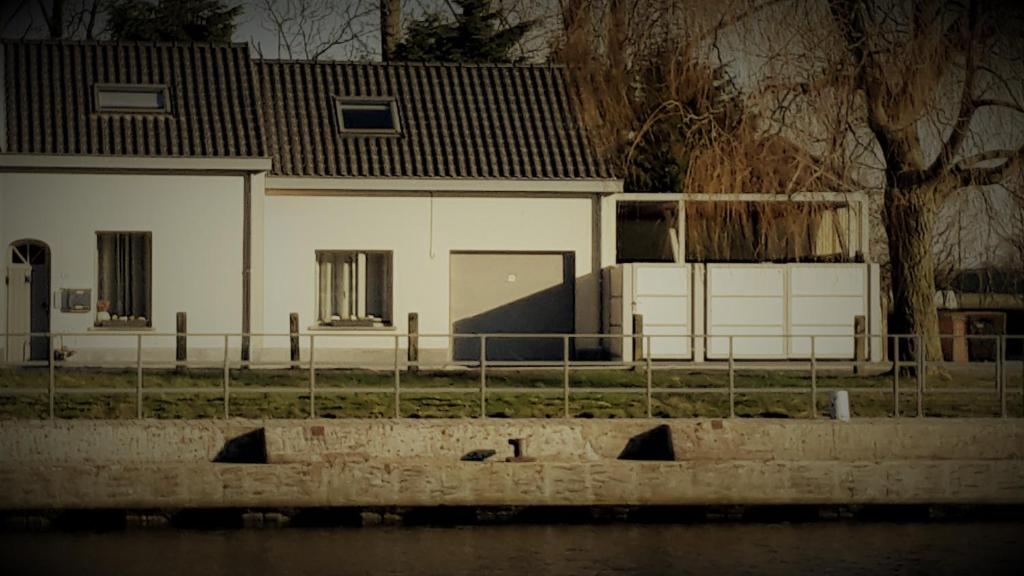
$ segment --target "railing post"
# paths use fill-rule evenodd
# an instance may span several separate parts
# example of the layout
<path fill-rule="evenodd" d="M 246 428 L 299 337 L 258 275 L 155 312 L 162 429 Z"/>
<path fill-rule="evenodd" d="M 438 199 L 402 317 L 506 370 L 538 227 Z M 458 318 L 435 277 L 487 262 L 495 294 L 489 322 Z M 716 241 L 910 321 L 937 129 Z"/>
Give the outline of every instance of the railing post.
<path fill-rule="evenodd" d="M 998 383 L 997 383 L 1000 399 L 1000 416 L 1006 419 L 1008 415 L 1007 408 L 1007 393 L 1006 360 L 1005 356 L 1006 348 L 1006 339 L 1005 335 L 997 335 L 997 373 Z"/>
<path fill-rule="evenodd" d="M 569 418 L 570 414 L 570 379 L 569 356 L 570 345 L 569 344 L 569 335 L 563 336 L 563 398 L 564 418 Z"/>
<path fill-rule="evenodd" d="M 230 416 L 229 404 L 230 400 L 230 388 L 229 383 L 230 379 L 229 368 L 229 335 L 225 334 L 224 339 L 223 370 L 223 408 L 224 418 L 228 419 Z"/>
<path fill-rule="evenodd" d="M 136 392 L 136 405 L 137 419 L 143 419 L 143 371 L 142 348 L 142 333 L 137 334 L 137 357 Z"/>
<path fill-rule="evenodd" d="M 899 335 L 893 335 L 893 349 L 895 352 L 893 356 L 893 416 L 896 418 L 900 417 L 900 398 L 899 375 L 900 369 L 899 342 Z"/>
<path fill-rule="evenodd" d="M 633 314 L 633 336 L 632 340 L 633 356 L 633 371 L 639 370 L 639 365 L 637 364 L 644 352 L 643 346 L 644 323 L 642 314 Z"/>
<path fill-rule="evenodd" d="M 646 336 L 645 348 L 646 352 L 645 356 L 646 366 L 646 414 L 648 418 L 652 418 L 652 385 L 653 373 L 652 369 L 651 336 Z"/>
<path fill-rule="evenodd" d="M 55 360 L 54 339 L 52 333 L 48 333 L 48 415 L 50 420 L 55 419 L 55 395 L 56 391 L 55 382 Z"/>
<path fill-rule="evenodd" d="M 316 410 L 315 403 L 316 399 L 315 392 L 316 381 L 315 364 L 315 334 L 309 334 L 310 345 L 309 384 L 309 410 L 310 418 L 312 419 L 316 418 Z"/>
<path fill-rule="evenodd" d="M 729 405 L 729 417 L 731 418 L 735 417 L 735 376 L 734 363 L 733 340 L 733 336 L 729 335 L 728 338 L 728 383 L 729 387 L 728 391 Z"/>
<path fill-rule="evenodd" d="M 397 419 L 401 418 L 401 411 L 400 402 L 401 398 L 400 389 L 400 336 L 396 335 L 394 338 L 394 383 L 394 417 Z"/>
<path fill-rule="evenodd" d="M 925 418 L 925 349 L 924 345 L 925 341 L 925 337 L 919 333 L 913 336 L 916 343 L 914 351 L 916 355 L 915 359 L 918 373 L 918 418 Z"/>
<path fill-rule="evenodd" d="M 867 339 L 866 335 L 867 329 L 866 317 L 862 315 L 854 316 L 855 352 L 854 374 L 859 374 L 863 372 L 865 363 L 867 359 Z"/>
<path fill-rule="evenodd" d="M 810 359 L 811 381 L 811 390 L 810 403 L 811 413 L 810 417 L 813 419 L 817 418 L 817 403 L 816 399 L 817 393 L 817 373 L 816 350 L 816 337 L 811 334 L 810 347 Z"/>
<path fill-rule="evenodd" d="M 480 418 L 486 418 L 486 340 L 486 336 L 482 335 L 480 337 L 480 354 L 479 358 L 480 364 Z"/>

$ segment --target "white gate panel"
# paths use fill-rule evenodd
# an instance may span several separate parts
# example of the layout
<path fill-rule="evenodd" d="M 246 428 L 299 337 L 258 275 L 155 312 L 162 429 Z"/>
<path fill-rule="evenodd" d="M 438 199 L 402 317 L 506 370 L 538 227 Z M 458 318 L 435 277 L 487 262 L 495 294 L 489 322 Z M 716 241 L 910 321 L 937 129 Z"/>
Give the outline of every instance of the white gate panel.
<path fill-rule="evenodd" d="M 779 265 L 735 264 L 708 264 L 707 271 L 706 305 L 707 309 L 708 359 L 727 359 L 729 355 L 729 339 L 723 336 L 734 336 L 732 343 L 733 357 L 739 359 L 785 359 L 787 350 L 784 335 L 786 331 L 786 279 L 785 268 Z"/>
<path fill-rule="evenodd" d="M 688 359 L 692 357 L 691 326 L 691 269 L 689 265 L 669 264 L 633 264 L 633 312 L 643 316 L 644 335 L 652 335 L 650 349 L 651 359 Z"/>
<path fill-rule="evenodd" d="M 689 359 L 692 353 L 693 341 L 692 336 L 679 336 L 681 330 L 675 326 L 655 326 L 648 329 L 645 325 L 644 335 L 649 337 L 650 349 L 652 359 Z"/>
<path fill-rule="evenodd" d="M 832 359 L 852 359 L 854 355 L 854 318 L 859 315 L 868 316 L 868 266 L 864 264 L 790 264 L 789 269 L 789 319 L 790 333 L 794 335 L 814 335 L 814 352 L 816 357 Z M 811 339 L 797 337 L 790 340 L 790 358 L 809 358 L 811 354 Z M 836 336 L 847 334 L 851 337 Z"/>

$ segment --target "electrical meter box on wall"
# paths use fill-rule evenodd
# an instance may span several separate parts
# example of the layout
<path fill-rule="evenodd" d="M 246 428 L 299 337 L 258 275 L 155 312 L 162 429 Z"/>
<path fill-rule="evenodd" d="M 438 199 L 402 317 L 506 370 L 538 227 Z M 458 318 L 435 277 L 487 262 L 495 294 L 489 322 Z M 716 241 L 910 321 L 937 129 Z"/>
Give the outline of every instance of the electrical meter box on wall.
<path fill-rule="evenodd" d="M 68 289 L 66 288 L 61 290 L 61 311 L 69 313 L 82 313 L 90 311 L 91 305 L 91 289 Z"/>

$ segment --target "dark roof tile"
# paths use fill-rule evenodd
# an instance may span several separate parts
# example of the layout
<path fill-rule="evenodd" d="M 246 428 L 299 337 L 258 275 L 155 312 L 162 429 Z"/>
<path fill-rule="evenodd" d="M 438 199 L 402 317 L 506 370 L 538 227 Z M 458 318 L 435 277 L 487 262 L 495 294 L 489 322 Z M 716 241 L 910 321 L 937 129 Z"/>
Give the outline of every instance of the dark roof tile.
<path fill-rule="evenodd" d="M 587 139 L 566 86 L 566 70 L 557 66 L 463 65 L 443 64 L 259 61 L 255 62 L 275 174 L 293 176 L 355 177 L 494 178 L 607 178 L 611 176 Z M 401 127 L 398 135 L 342 134 L 337 127 L 335 97 L 394 97 Z"/>
<path fill-rule="evenodd" d="M 247 45 L 223 45 L 195 44 L 14 41 L 4 43 L 9 153 L 108 155 L 248 157 L 267 157 L 255 85 L 254 72 Z M 96 113 L 93 87 L 101 83 L 167 84 L 171 114 Z"/>
<path fill-rule="evenodd" d="M 401 63 L 364 63 L 251 60 L 246 45 L 32 41 L 4 42 L 8 149 L 9 153 L 191 157 L 272 157 L 275 175 L 337 177 L 506 178 L 574 179 L 611 177 L 586 137 L 567 83 L 566 69 L 556 66 L 468 65 Z M 390 97 L 395 99 L 400 129 L 397 135 L 342 134 L 338 129 L 334 98 L 348 96 Z M 170 114 L 97 113 L 94 108 L 95 85 L 105 83 L 166 84 Z"/>

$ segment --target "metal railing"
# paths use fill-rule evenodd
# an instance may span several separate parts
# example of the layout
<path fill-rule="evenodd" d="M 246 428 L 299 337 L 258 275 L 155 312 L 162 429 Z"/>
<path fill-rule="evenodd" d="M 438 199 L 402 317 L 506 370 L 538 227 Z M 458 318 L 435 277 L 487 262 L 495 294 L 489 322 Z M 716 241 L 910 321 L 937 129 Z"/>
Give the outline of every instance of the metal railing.
<path fill-rule="evenodd" d="M 807 395 L 809 417 L 820 417 L 819 400 L 823 394 L 841 390 L 851 393 L 891 395 L 891 417 L 902 417 L 901 400 L 912 397 L 915 416 L 926 416 L 926 397 L 975 395 L 997 400 L 999 417 L 1009 417 L 1010 396 L 1020 396 L 1019 406 L 1024 417 L 1024 362 L 1007 360 L 1008 342 L 1024 350 L 1024 336 L 987 335 L 941 336 L 986 344 L 987 361 L 960 363 L 930 361 L 922 354 L 924 339 L 919 335 L 837 335 L 545 334 L 433 334 L 355 333 L 173 333 L 99 332 L 0 334 L 0 341 L 13 342 L 35 338 L 47 340 L 48 360 L 0 363 L 0 398 L 47 395 L 47 418 L 56 418 L 56 399 L 61 396 L 106 395 L 135 395 L 136 418 L 143 418 L 146 395 L 182 394 L 222 396 L 224 419 L 232 417 L 232 398 L 238 395 L 271 394 L 308 397 L 308 416 L 316 419 L 318 398 L 388 393 L 393 396 L 393 417 L 402 418 L 402 395 L 479 394 L 479 417 L 487 418 L 489 394 L 561 395 L 561 417 L 571 418 L 573 397 L 590 394 L 642 396 L 646 417 L 653 417 L 656 398 L 670 395 L 717 395 L 727 397 L 728 417 L 737 416 L 737 395 Z M 135 341 L 133 361 L 71 361 L 59 358 L 55 340 L 129 337 Z M 220 360 L 146 360 L 145 340 L 182 337 L 220 340 Z M 480 352 L 476 360 L 429 362 L 402 357 L 411 340 L 447 339 L 451 351 L 459 339 L 475 340 Z M 561 340 L 560 360 L 491 360 L 487 345 L 506 340 Z M 259 361 L 241 358 L 241 341 L 297 337 L 309 343 L 304 356 L 283 361 Z M 135 388 L 57 386 L 57 374 L 62 370 L 104 370 L 135 369 Z M 388 362 L 318 360 L 317 352 L 342 351 L 352 348 L 324 346 L 324 341 L 341 338 L 391 340 L 389 347 L 370 347 L 393 356 Z M 187 370 L 214 368 L 220 371 L 221 386 L 146 387 L 146 369 Z M 761 360 L 737 357 L 737 344 L 764 339 L 785 342 L 784 349 L 796 338 L 810 346 L 808 355 L 800 358 Z M 418 387 L 402 385 L 403 374 L 426 369 L 479 371 L 477 386 Z M 631 360 L 585 360 L 573 357 L 575 340 L 619 341 L 624 353 L 635 340 L 642 342 L 642 357 Z M 267 386 L 233 385 L 232 370 L 288 369 L 288 374 L 306 371 L 306 386 Z M 368 370 L 378 373 L 385 370 L 393 375 L 393 386 L 317 386 L 317 376 L 331 370 Z M 875 363 L 823 354 L 820 343 L 838 340 L 884 346 L 895 360 Z M 561 371 L 561 387 L 488 386 L 488 375 L 540 369 Z M 992 381 L 970 386 L 928 386 L 929 370 L 946 367 L 967 368 L 976 372 L 992 368 Z M 630 370 L 643 376 L 642 386 L 577 386 L 572 383 L 572 374 L 597 370 Z M 724 341 L 727 353 L 706 361 L 652 359 L 652 345 L 661 339 L 684 340 L 688 354 L 719 349 Z M 807 386 L 737 386 L 737 376 L 757 371 L 806 373 Z M 662 372 L 727 374 L 724 386 L 655 386 L 655 375 Z M 875 371 L 874 381 L 884 372 L 892 386 L 821 386 L 823 374 L 856 373 L 858 369 Z M 6 386 L 3 378 L 29 368 L 46 368 L 46 386 Z M 1019 387 L 1010 383 L 1012 366 L 1020 373 Z"/>

